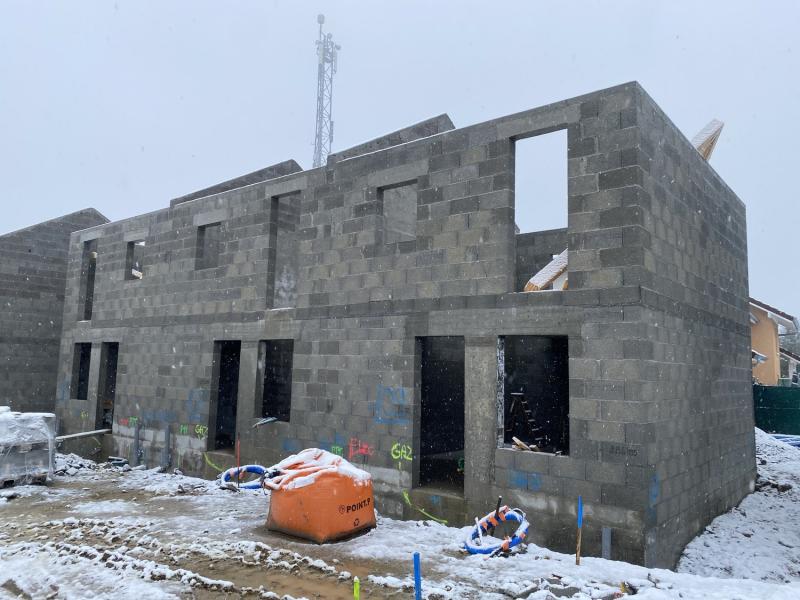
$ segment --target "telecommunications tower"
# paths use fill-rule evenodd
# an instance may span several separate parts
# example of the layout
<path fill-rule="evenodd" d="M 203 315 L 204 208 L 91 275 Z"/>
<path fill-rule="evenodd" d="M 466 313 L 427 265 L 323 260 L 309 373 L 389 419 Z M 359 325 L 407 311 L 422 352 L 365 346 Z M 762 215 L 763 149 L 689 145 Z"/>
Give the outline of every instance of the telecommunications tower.
<path fill-rule="evenodd" d="M 337 54 L 340 46 L 333 42 L 332 35 L 323 33 L 324 15 L 320 14 L 317 18 L 319 26 L 319 37 L 316 43 L 318 59 L 318 79 L 315 141 L 313 167 L 322 166 L 331 150 L 333 138 L 332 101 L 333 77 L 337 69 Z"/>

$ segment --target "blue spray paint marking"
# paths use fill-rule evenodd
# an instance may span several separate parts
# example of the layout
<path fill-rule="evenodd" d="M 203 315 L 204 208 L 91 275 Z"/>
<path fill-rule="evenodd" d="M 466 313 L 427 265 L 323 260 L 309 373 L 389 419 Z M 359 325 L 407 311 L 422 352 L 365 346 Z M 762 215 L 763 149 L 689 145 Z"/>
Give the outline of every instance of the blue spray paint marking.
<path fill-rule="evenodd" d="M 657 473 L 652 476 L 649 488 L 649 508 L 654 509 L 658 502 L 660 495 L 660 480 Z"/>
<path fill-rule="evenodd" d="M 282 448 L 284 452 L 291 453 L 295 453 L 301 450 L 301 445 L 299 441 L 294 439 L 289 438 L 285 438 L 282 443 Z"/>
<path fill-rule="evenodd" d="M 203 417 L 203 409 L 207 407 L 208 397 L 207 390 L 200 388 L 190 389 L 185 405 L 187 416 L 187 420 L 192 423 L 201 423 L 205 421 Z"/>
<path fill-rule="evenodd" d="M 542 485 L 541 475 L 538 473 L 528 473 L 517 470 L 511 470 L 509 473 L 509 486 L 522 489 L 528 489 L 535 492 L 540 490 Z"/>
<path fill-rule="evenodd" d="M 377 383 L 375 406 L 375 414 L 374 419 L 376 423 L 399 425 L 408 425 L 410 422 L 410 408 L 405 388 L 401 387 L 386 387 Z"/>
<path fill-rule="evenodd" d="M 177 422 L 178 418 L 177 414 L 175 411 L 167 409 L 148 409 L 142 411 L 140 417 L 145 421 L 161 421 L 167 423 L 172 423 Z"/>
<path fill-rule="evenodd" d="M 333 440 L 323 439 L 319 440 L 319 448 L 331 452 L 335 454 L 342 455 L 343 449 L 347 446 L 347 442 L 344 436 L 336 432 L 334 432 Z"/>
<path fill-rule="evenodd" d="M 437 507 L 441 505 L 441 497 L 438 495 L 431 495 L 430 498 L 430 503 Z"/>
<path fill-rule="evenodd" d="M 509 485 L 516 488 L 527 489 L 528 483 L 528 475 L 521 471 L 515 470 L 511 470 L 509 478 Z"/>

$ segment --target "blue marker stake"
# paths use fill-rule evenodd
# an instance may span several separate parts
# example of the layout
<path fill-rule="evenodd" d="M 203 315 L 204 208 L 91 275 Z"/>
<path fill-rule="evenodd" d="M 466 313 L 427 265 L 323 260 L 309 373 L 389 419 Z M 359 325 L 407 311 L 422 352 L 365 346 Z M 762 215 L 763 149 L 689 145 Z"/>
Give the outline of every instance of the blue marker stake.
<path fill-rule="evenodd" d="M 415 600 L 422 600 L 421 572 L 420 561 L 420 556 L 418 552 L 413 553 L 414 578 L 415 584 Z"/>
<path fill-rule="evenodd" d="M 582 534 L 583 510 L 583 505 L 582 496 L 578 496 L 577 513 L 577 533 L 576 556 L 576 565 L 580 565 L 580 557 Z"/>

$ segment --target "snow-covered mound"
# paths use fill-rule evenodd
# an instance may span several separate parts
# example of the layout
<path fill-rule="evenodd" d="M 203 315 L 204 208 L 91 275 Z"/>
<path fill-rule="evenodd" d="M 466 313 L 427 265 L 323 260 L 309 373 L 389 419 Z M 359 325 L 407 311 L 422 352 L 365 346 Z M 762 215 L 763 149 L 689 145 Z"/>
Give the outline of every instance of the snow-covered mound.
<path fill-rule="evenodd" d="M 800 581 L 800 450 L 782 442 L 757 429 L 756 434 L 756 450 L 758 466 L 758 476 L 755 492 L 744 499 L 738 507 L 714 520 L 701 535 L 694 539 L 686 548 L 678 566 L 677 571 L 707 576 L 743 578 L 772 582 Z"/>

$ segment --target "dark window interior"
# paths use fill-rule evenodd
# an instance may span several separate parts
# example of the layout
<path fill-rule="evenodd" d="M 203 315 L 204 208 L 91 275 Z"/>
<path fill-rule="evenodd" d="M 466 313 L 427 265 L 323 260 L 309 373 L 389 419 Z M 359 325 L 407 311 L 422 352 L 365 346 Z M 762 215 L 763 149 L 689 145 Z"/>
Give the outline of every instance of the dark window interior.
<path fill-rule="evenodd" d="M 196 268 L 198 270 L 217 267 L 219 263 L 220 245 L 220 222 L 199 227 L 197 237 L 197 245 Z"/>
<path fill-rule="evenodd" d="M 100 378 L 98 393 L 98 401 L 97 428 L 111 428 L 113 424 L 113 413 L 116 388 L 117 371 L 119 343 L 103 343 L 101 347 Z"/>
<path fill-rule="evenodd" d="M 417 182 L 412 182 L 387 187 L 379 188 L 378 193 L 382 206 L 385 230 L 385 243 L 392 243 L 416 240 L 417 210 Z"/>
<path fill-rule="evenodd" d="M 215 345 L 214 359 L 215 361 L 214 370 L 217 382 L 216 389 L 217 390 L 214 445 L 215 449 L 222 449 L 233 448 L 235 444 L 239 370 L 241 342 L 237 341 L 217 341 Z"/>
<path fill-rule="evenodd" d="M 88 396 L 89 375 L 91 355 L 91 343 L 79 343 L 74 345 L 73 370 L 71 382 L 71 397 L 77 399 L 86 400 Z"/>
<path fill-rule="evenodd" d="M 144 240 L 128 242 L 127 246 L 125 280 L 140 280 L 143 276 L 143 271 L 145 244 Z"/>
<path fill-rule="evenodd" d="M 464 378 L 464 337 L 426 337 L 418 339 L 418 350 L 420 354 L 421 386 L 421 423 L 419 483 L 451 491 L 463 492 L 463 474 L 465 415 Z"/>
<path fill-rule="evenodd" d="M 514 436 L 529 445 L 535 445 L 542 451 L 567 454 L 569 447 L 569 427 L 568 340 L 566 336 L 506 336 L 500 340 L 504 351 L 503 385 L 504 405 L 504 442 L 510 445 Z"/>
<path fill-rule="evenodd" d="M 260 342 L 259 355 L 259 370 L 264 375 L 261 379 L 262 387 L 260 417 L 274 417 L 278 420 L 288 422 L 290 418 L 292 382 L 293 344 L 293 340 L 267 340 Z"/>
<path fill-rule="evenodd" d="M 84 243 L 83 247 L 81 272 L 80 295 L 80 302 L 81 306 L 79 314 L 81 315 L 82 320 L 91 320 L 92 316 L 96 268 L 97 260 L 97 240 L 92 240 Z"/>

